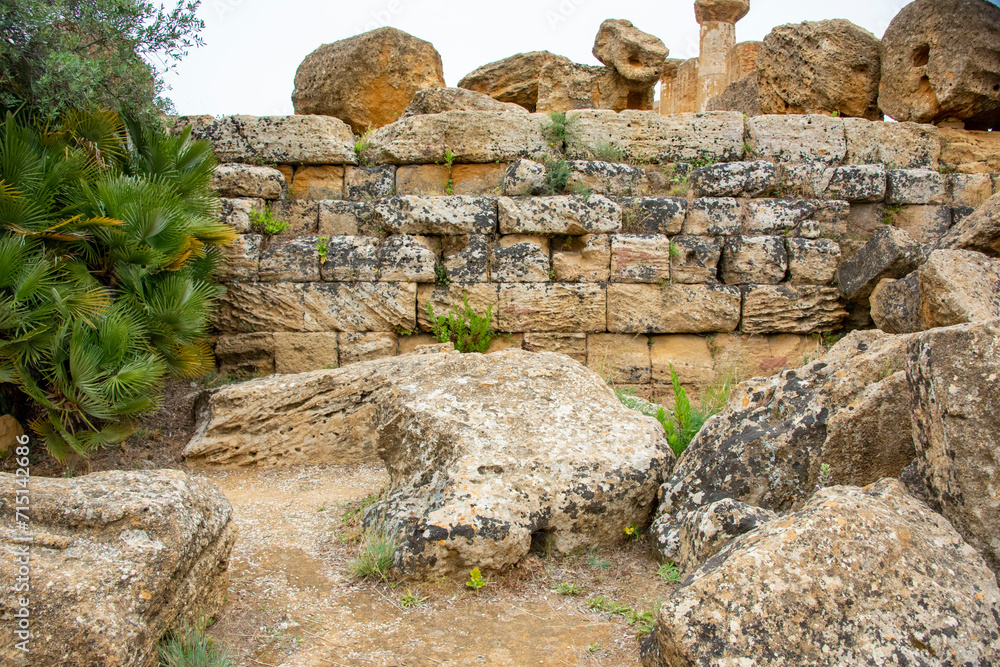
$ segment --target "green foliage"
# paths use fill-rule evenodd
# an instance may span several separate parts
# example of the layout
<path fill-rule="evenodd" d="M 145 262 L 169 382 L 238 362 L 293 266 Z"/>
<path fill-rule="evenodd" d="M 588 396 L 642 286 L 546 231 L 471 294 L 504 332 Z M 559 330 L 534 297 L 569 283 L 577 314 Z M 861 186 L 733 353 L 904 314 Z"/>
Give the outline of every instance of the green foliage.
<path fill-rule="evenodd" d="M 651 215 L 649 210 L 644 207 L 638 201 L 634 201 L 627 206 L 623 208 L 622 225 L 622 232 L 629 234 L 636 234 L 645 232 L 645 224 L 649 219 Z"/>
<path fill-rule="evenodd" d="M 440 286 L 446 287 L 450 285 L 451 281 L 447 274 L 447 270 L 443 263 L 437 262 L 435 265 L 435 283 Z"/>
<path fill-rule="evenodd" d="M 103 106 L 150 124 L 159 124 L 159 114 L 171 110 L 170 102 L 160 96 L 164 89 L 163 74 L 174 67 L 189 49 L 204 44 L 198 34 L 205 25 L 195 16 L 199 1 L 180 0 L 171 8 L 140 0 L 18 0 L 4 3 L 0 16 L 0 108 L 9 111 L 23 106 L 44 121 L 54 122 L 70 109 Z"/>
<path fill-rule="evenodd" d="M 590 152 L 594 160 L 616 163 L 624 161 L 625 153 L 610 143 L 604 142 L 593 148 Z"/>
<path fill-rule="evenodd" d="M 72 451 L 84 456 L 105 445 L 121 442 L 134 432 L 138 418 L 156 410 L 164 378 L 198 378 L 215 366 L 207 339 L 210 311 L 223 290 L 209 281 L 219 259 L 219 247 L 235 238 L 232 229 L 217 222 L 219 202 L 210 185 L 215 160 L 210 144 L 191 140 L 187 131 L 176 137 L 132 123 L 127 126 L 112 111 L 68 112 L 60 122 L 38 130 L 9 114 L 0 125 L 0 385 L 15 386 L 36 433 L 54 457 L 64 461 Z"/>
<path fill-rule="evenodd" d="M 697 410 L 692 409 L 685 390 L 681 385 L 672 364 L 670 365 L 671 379 L 675 402 L 673 413 L 669 418 L 664 408 L 659 409 L 656 416 L 666 431 L 668 443 L 676 456 L 680 457 L 708 417 Z"/>
<path fill-rule="evenodd" d="M 357 138 L 354 146 L 354 150 L 359 164 L 365 167 L 370 167 L 374 165 L 368 154 L 368 150 L 371 143 L 371 137 L 374 131 L 372 128 L 369 128 Z"/>
<path fill-rule="evenodd" d="M 672 258 L 680 257 L 682 253 L 676 243 L 670 240 L 669 245 L 669 256 Z"/>
<path fill-rule="evenodd" d="M 428 316 L 432 324 L 432 331 L 437 340 L 442 343 L 453 342 L 456 350 L 462 353 L 468 353 L 472 352 L 485 353 L 497 335 L 491 329 L 493 315 L 492 306 L 488 307 L 485 316 L 478 316 L 469 304 L 467 293 L 463 293 L 464 309 L 460 311 L 454 305 L 450 312 L 442 316 L 435 316 L 432 303 L 428 302 L 427 307 Z"/>
<path fill-rule="evenodd" d="M 549 115 L 551 122 L 544 132 L 545 138 L 549 140 L 551 146 L 557 150 L 562 151 L 566 141 L 569 127 L 569 123 L 565 112 L 550 112 Z"/>
<path fill-rule="evenodd" d="M 624 528 L 624 532 L 626 540 L 639 540 L 641 537 L 643 531 L 642 531 L 641 527 L 634 523 L 629 525 Z"/>
<path fill-rule="evenodd" d="M 401 542 L 397 536 L 392 535 L 382 528 L 368 529 L 362 534 L 359 556 L 350 562 L 349 569 L 353 575 L 360 578 L 388 580 L 394 562 L 395 554 L 401 545 Z"/>
<path fill-rule="evenodd" d="M 592 569 L 606 570 L 613 566 L 611 562 L 601 557 L 599 553 L 593 552 L 588 555 L 588 564 Z"/>
<path fill-rule="evenodd" d="M 414 590 L 408 588 L 405 594 L 401 596 L 399 602 L 401 607 L 405 609 L 413 608 L 422 604 L 428 600 L 430 596 L 422 595 L 419 590 L 414 591 Z"/>
<path fill-rule="evenodd" d="M 546 174 L 543 189 L 544 193 L 550 195 L 556 195 L 565 192 L 571 175 L 571 171 L 567 162 L 565 159 L 556 159 L 546 158 L 543 162 L 546 168 Z"/>
<path fill-rule="evenodd" d="M 328 237 L 319 237 L 317 241 L 317 253 L 321 264 L 325 264 L 327 260 L 328 252 Z"/>
<path fill-rule="evenodd" d="M 604 595 L 597 595 L 587 601 L 588 607 L 595 610 L 617 615 L 624 617 L 628 623 L 637 627 L 639 638 L 651 632 L 660 604 L 655 605 L 647 611 L 637 612 L 632 608 Z"/>
<path fill-rule="evenodd" d="M 680 581 L 681 576 L 680 571 L 677 565 L 671 561 L 667 561 L 658 568 L 656 574 L 664 581 L 674 583 Z"/>
<path fill-rule="evenodd" d="M 250 228 L 255 233 L 267 236 L 272 236 L 280 234 L 287 230 L 289 223 L 275 218 L 273 213 L 270 209 L 266 209 L 262 212 L 253 209 L 250 213 Z"/>
<path fill-rule="evenodd" d="M 830 465 L 826 463 L 821 463 L 816 488 L 820 490 L 832 484 L 832 470 Z"/>
<path fill-rule="evenodd" d="M 468 587 L 477 592 L 485 586 L 489 584 L 489 577 L 484 578 L 481 573 L 480 569 L 477 567 L 470 570 L 470 579 L 464 584 Z"/>
<path fill-rule="evenodd" d="M 555 589 L 560 595 L 569 596 L 575 596 L 581 594 L 584 590 L 575 582 L 560 582 Z"/>
<path fill-rule="evenodd" d="M 898 205 L 887 205 L 882 208 L 882 221 L 884 225 L 895 226 L 899 215 L 903 206 L 896 204 Z"/>
<path fill-rule="evenodd" d="M 844 337 L 844 334 L 835 334 L 831 332 L 818 332 L 811 335 L 816 340 L 827 350 L 831 349 L 832 347 Z"/>
<path fill-rule="evenodd" d="M 449 171 L 449 179 L 444 183 L 445 189 L 447 195 L 454 195 L 454 180 L 451 173 L 456 155 L 449 149 L 446 148 L 444 165 Z"/>
<path fill-rule="evenodd" d="M 180 633 L 171 635 L 163 640 L 158 647 L 160 667 L 234 667 L 235 664 L 225 649 L 221 649 L 215 646 L 213 640 L 207 637 L 202 629 L 186 629 Z"/>

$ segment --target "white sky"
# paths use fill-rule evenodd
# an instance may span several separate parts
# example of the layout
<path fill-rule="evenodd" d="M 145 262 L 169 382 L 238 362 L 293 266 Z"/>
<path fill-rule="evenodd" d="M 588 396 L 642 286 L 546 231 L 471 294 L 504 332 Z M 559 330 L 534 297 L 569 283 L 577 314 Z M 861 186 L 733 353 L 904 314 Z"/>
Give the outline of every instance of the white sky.
<path fill-rule="evenodd" d="M 482 65 L 524 51 L 547 50 L 585 64 L 600 64 L 591 54 L 594 38 L 602 21 L 608 18 L 629 19 L 640 29 L 662 38 L 674 59 L 698 56 L 698 25 L 694 19 L 693 0 L 630 0 L 624 3 L 595 0 L 505 0 L 490 3 L 471 0 L 281 0 L 203 0 L 199 13 L 206 25 L 202 35 L 207 45 L 192 52 L 166 80 L 173 89 L 167 92 L 180 114 L 216 114 L 284 115 L 293 113 L 291 97 L 295 72 L 302 59 L 319 46 L 388 24 L 432 43 L 442 56 L 446 83 L 454 87 L 463 76 Z M 843 17 L 881 37 L 890 21 L 908 0 L 752 0 L 750 13 L 737 24 L 737 41 L 760 40 L 776 25 Z"/>

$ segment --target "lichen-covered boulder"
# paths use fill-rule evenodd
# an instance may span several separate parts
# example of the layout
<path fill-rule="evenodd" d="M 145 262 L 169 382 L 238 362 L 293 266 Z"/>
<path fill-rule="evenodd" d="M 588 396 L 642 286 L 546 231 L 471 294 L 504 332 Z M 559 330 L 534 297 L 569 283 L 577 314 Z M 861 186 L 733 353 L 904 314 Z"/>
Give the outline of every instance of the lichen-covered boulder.
<path fill-rule="evenodd" d="M 337 117 L 347 123 L 356 134 L 392 123 L 403 113 L 417 91 L 445 86 L 441 57 L 432 44 L 392 27 L 383 27 L 366 33 L 321 46 L 306 57 L 297 70 L 292 100 L 296 114 L 317 114 Z"/>
<path fill-rule="evenodd" d="M 1000 590 L 980 555 L 962 539 L 949 522 L 909 495 L 897 480 L 887 479 L 866 488 L 840 486 L 822 490 L 799 512 L 767 523 L 733 541 L 686 580 L 660 607 L 653 631 L 642 647 L 643 664 L 648 667 L 685 666 L 710 667 L 789 667 L 793 665 L 991 665 L 1000 661 Z"/>
<path fill-rule="evenodd" d="M 1000 193 L 990 199 L 971 214 L 956 223 L 938 242 L 936 247 L 946 249 L 958 249 L 978 251 L 993 257 L 1000 258 Z"/>
<path fill-rule="evenodd" d="M 30 552 L 30 589 L 19 594 L 29 601 L 32 638 L 27 652 L 16 649 L 15 617 L 22 605 L 9 590 L 0 600 L 0 620 L 6 628 L 0 635 L 0 663 L 12 667 L 62 666 L 67 667 L 151 667 L 157 664 L 157 645 L 164 634 L 212 617 L 221 607 L 228 590 L 228 561 L 236 535 L 229 502 L 212 483 L 176 470 L 102 472 L 71 479 L 32 477 L 30 484 L 30 520 L 26 528 L 30 542 L 17 541 L 15 509 L 23 489 L 13 474 L 0 473 L 0 521 L 9 529 L 0 534 L 0 578 L 9 589 L 19 577 L 19 556 Z"/>
<path fill-rule="evenodd" d="M 986 0 L 915 0 L 902 9 L 890 23 L 881 42 L 882 73 L 879 101 L 883 111 L 896 120 L 923 123 L 936 123 L 952 118 L 965 121 L 966 129 L 981 130 L 995 128 L 1000 121 L 1000 61 L 995 55 L 1000 40 L 1000 7 Z"/>
<path fill-rule="evenodd" d="M 980 551 L 990 568 L 1000 577 L 1000 487 L 997 483 L 997 472 L 1000 468 L 1000 358 L 1000 318 L 988 322 L 933 329 L 920 335 L 910 343 L 907 371 L 914 440 L 917 451 L 917 470 L 925 481 L 932 503 L 967 541 Z"/>
<path fill-rule="evenodd" d="M 637 29 L 629 20 L 609 19 L 603 22 L 596 37 L 592 55 L 602 63 L 614 68 L 623 78 L 643 84 L 655 84 L 661 77 L 664 62 L 670 53 L 661 39 Z"/>
<path fill-rule="evenodd" d="M 404 571 L 424 575 L 467 572 L 472 567 L 495 570 L 513 564 L 526 555 L 533 543 L 546 542 L 558 554 L 582 547 L 607 546 L 623 540 L 625 526 L 643 522 L 653 504 L 658 480 L 674 463 L 661 428 L 655 421 L 624 407 L 597 374 L 562 355 L 509 350 L 488 355 L 428 355 L 419 373 L 397 379 L 375 413 L 378 453 L 388 468 L 391 489 L 387 497 L 373 506 L 365 516 L 368 526 L 381 525 L 403 539 L 396 562 Z"/>
<path fill-rule="evenodd" d="M 666 558 L 674 558 L 678 548 L 679 532 L 691 511 L 726 498 L 782 513 L 800 507 L 815 492 L 822 463 L 830 466 L 834 483 L 866 485 L 884 477 L 894 477 L 916 457 L 911 433 L 908 428 L 910 413 L 905 386 L 906 336 L 892 336 L 876 331 L 852 332 L 831 349 L 824 358 L 768 378 L 756 378 L 736 386 L 725 409 L 705 424 L 659 491 L 660 504 L 651 531 L 655 549 Z"/>
<path fill-rule="evenodd" d="M 882 114 L 878 107 L 878 92 L 880 76 L 879 40 L 869 32 L 844 19 L 829 20 L 779 26 L 766 36 L 757 60 L 759 101 L 762 114 L 791 114 L 836 113 L 841 116 L 881 120 Z"/>
<path fill-rule="evenodd" d="M 504 111 L 516 113 L 528 113 L 523 107 L 515 104 L 500 102 L 485 94 L 461 88 L 445 88 L 430 88 L 418 91 L 399 118 L 404 118 L 415 115 L 434 114 L 449 111 Z"/>
<path fill-rule="evenodd" d="M 733 538 L 746 533 L 778 517 L 774 512 L 729 498 L 725 498 L 709 505 L 694 510 L 681 522 L 678 537 L 678 547 L 673 560 L 683 574 L 692 572 L 728 544 Z"/>

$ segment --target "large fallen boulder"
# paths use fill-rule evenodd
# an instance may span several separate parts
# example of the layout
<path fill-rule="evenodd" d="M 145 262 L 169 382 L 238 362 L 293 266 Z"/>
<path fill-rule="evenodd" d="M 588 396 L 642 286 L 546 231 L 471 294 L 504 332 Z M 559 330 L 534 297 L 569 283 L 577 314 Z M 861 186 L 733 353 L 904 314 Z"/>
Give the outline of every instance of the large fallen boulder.
<path fill-rule="evenodd" d="M 796 114 L 833 113 L 841 116 L 881 120 L 883 116 L 878 106 L 878 92 L 880 76 L 879 40 L 869 32 L 844 19 L 834 19 L 775 27 L 765 38 L 757 62 L 759 104 L 762 114 Z"/>
<path fill-rule="evenodd" d="M 835 274 L 841 292 L 848 300 L 862 302 L 868 299 L 875 288 L 883 279 L 896 279 L 905 277 L 918 267 L 925 259 L 923 247 L 919 242 L 903 230 L 887 225 L 879 226 L 872 238 L 852 256 L 842 263 Z"/>
<path fill-rule="evenodd" d="M 972 322 L 980 322 L 1000 317 L 1000 262 L 977 252 L 961 250 L 934 250 L 918 269 L 901 280 L 882 280 L 870 296 L 872 318 L 879 328 L 890 333 L 908 333 Z"/>
<path fill-rule="evenodd" d="M 895 120 L 934 123 L 950 119 L 964 120 L 966 129 L 985 130 L 998 127 L 1000 118 L 1000 61 L 996 56 L 1000 35 L 1000 7 L 986 0 L 916 0 L 902 9 L 890 23 L 881 41 L 881 59 L 882 67 L 879 102 L 883 110 Z"/>
<path fill-rule="evenodd" d="M 955 224 L 938 242 L 936 247 L 944 249 L 953 249 L 974 250 L 1000 259 L 1000 194 L 997 194 L 970 214 Z"/>
<path fill-rule="evenodd" d="M 403 113 L 417 91 L 445 86 L 441 57 L 432 44 L 392 27 L 383 27 L 366 33 L 321 46 L 306 57 L 297 69 L 292 100 L 296 114 L 317 114 L 337 117 L 347 123 L 356 134 L 392 123 Z"/>
<path fill-rule="evenodd" d="M 990 322 L 935 329 L 922 334 L 910 343 L 907 370 L 914 440 L 918 454 L 917 467 L 925 481 L 932 503 L 967 541 L 978 549 L 994 572 L 1000 577 L 1000 486 L 997 481 L 1000 466 L 1000 318 Z"/>
<path fill-rule="evenodd" d="M 669 54 L 669 50 L 660 39 L 636 28 L 629 20 L 609 19 L 603 22 L 595 39 L 593 54 L 601 63 L 613 68 L 625 79 L 642 84 L 655 85 L 661 77 L 664 62 Z"/>
<path fill-rule="evenodd" d="M 0 521 L 9 529 L 0 534 L 0 577 L 8 589 L 19 577 L 31 585 L 19 595 L 25 602 L 8 593 L 0 598 L 0 620 L 6 628 L 0 635 L 0 663 L 10 667 L 70 666 L 147 667 L 157 664 L 157 644 L 165 633 L 211 618 L 221 607 L 228 590 L 228 561 L 236 534 L 228 501 L 211 482 L 173 470 L 131 472 L 100 472 L 76 478 L 32 478 L 26 499 L 16 476 L 0 472 Z M 29 653 L 16 648 L 15 617 L 28 608 Z M 16 531 L 16 506 L 29 505 L 27 526 Z M 21 569 L 25 555 L 31 563 Z"/>
<path fill-rule="evenodd" d="M 833 483 L 863 485 L 885 477 L 895 477 L 916 457 L 911 432 L 899 424 L 909 424 L 910 410 L 906 397 L 905 359 L 908 336 L 892 336 L 876 331 L 855 331 L 840 341 L 821 359 L 769 378 L 756 378 L 736 386 L 724 411 L 709 420 L 691 443 L 659 492 L 660 504 L 650 532 L 655 550 L 669 560 L 677 557 L 682 529 L 695 521 L 699 509 L 726 497 L 778 513 L 802 507 L 821 481 L 821 465 L 829 465 Z"/>
<path fill-rule="evenodd" d="M 601 67 L 556 60 L 545 65 L 540 72 L 536 111 L 545 113 L 562 112 L 577 109 L 607 109 L 619 112 L 626 109 L 643 110 L 652 110 L 655 94 L 653 84 L 632 81 L 624 77 L 611 67 Z"/>
<path fill-rule="evenodd" d="M 400 118 L 418 115 L 442 113 L 448 111 L 505 111 L 524 114 L 528 112 L 522 107 L 515 104 L 500 102 L 484 94 L 461 88 L 430 88 L 417 92 L 403 113 Z"/>
<path fill-rule="evenodd" d="M 541 69 L 552 62 L 572 63 L 569 59 L 544 51 L 519 54 L 482 66 L 464 77 L 459 83 L 459 87 L 486 94 L 498 101 L 517 104 L 532 112 L 536 111 L 538 99 L 538 89 Z"/>
<path fill-rule="evenodd" d="M 732 542 L 686 580 L 661 606 L 652 633 L 642 645 L 643 664 L 649 667 L 669 666 L 786 667 L 793 665 L 990 665 L 1000 663 L 1000 595 L 995 578 L 975 549 L 966 544 L 948 521 L 908 494 L 897 480 L 885 479 L 868 488 L 836 487 L 822 490 L 799 512 L 767 523 Z"/>

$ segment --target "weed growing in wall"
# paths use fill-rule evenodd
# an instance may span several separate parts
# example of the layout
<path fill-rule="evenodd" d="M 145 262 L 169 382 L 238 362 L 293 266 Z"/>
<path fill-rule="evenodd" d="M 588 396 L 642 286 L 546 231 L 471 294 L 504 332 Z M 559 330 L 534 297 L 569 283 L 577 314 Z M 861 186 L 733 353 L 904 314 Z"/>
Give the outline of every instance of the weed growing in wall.
<path fill-rule="evenodd" d="M 457 351 L 464 353 L 486 353 L 492 341 L 497 337 L 495 332 L 491 330 L 493 314 L 492 306 L 488 307 L 485 316 L 480 316 L 470 307 L 467 294 L 463 292 L 464 308 L 460 310 L 453 306 L 450 312 L 445 315 L 439 316 L 435 315 L 432 303 L 427 303 L 427 312 L 432 325 L 433 335 L 442 343 L 453 342 Z"/>
<path fill-rule="evenodd" d="M 266 236 L 272 236 L 280 234 L 287 230 L 289 223 L 275 218 L 273 213 L 269 208 L 262 212 L 255 210 L 251 210 L 250 215 L 250 227 L 252 232 Z"/>

